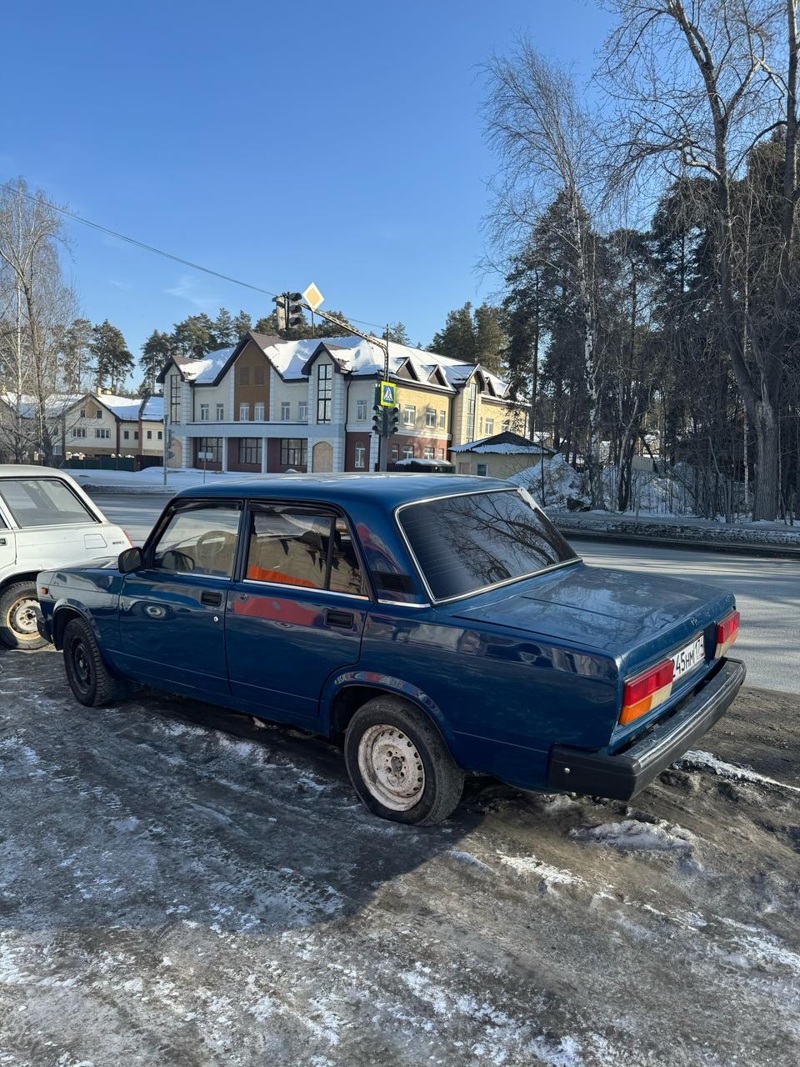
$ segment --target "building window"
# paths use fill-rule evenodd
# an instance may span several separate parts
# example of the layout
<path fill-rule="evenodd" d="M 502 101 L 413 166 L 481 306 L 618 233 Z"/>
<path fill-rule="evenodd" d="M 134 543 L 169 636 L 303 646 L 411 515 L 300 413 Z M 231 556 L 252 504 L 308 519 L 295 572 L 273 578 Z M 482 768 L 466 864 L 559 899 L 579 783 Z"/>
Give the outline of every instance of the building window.
<path fill-rule="evenodd" d="M 439 448 L 438 451 L 438 459 L 440 460 L 444 460 L 445 458 L 445 452 L 444 448 Z"/>
<path fill-rule="evenodd" d="M 147 440 L 152 440 L 152 432 L 153 431 L 149 430 L 145 433 L 147 433 Z"/>
<path fill-rule="evenodd" d="M 224 404 L 220 403 L 216 403 L 216 421 L 224 421 Z"/>
<path fill-rule="evenodd" d="M 139 431 L 134 431 L 133 433 L 133 437 L 134 441 L 138 441 L 139 439 Z"/>
<path fill-rule="evenodd" d="M 265 406 L 263 402 L 259 402 L 254 404 L 254 417 L 255 421 L 263 422 L 265 415 Z"/>
<path fill-rule="evenodd" d="M 81 419 L 86 417 L 86 409 L 81 407 L 80 411 L 80 415 Z"/>
<path fill-rule="evenodd" d="M 124 430 L 123 433 L 123 437 L 125 440 L 129 440 L 130 434 L 129 430 Z"/>
<path fill-rule="evenodd" d="M 301 467 L 307 466 L 307 443 L 306 439 L 281 439 L 281 462 L 282 466 Z"/>
<path fill-rule="evenodd" d="M 84 428 L 76 428 L 72 430 L 71 435 L 73 439 L 85 439 L 87 436 L 87 430 Z"/>
<path fill-rule="evenodd" d="M 357 421 L 366 421 L 367 417 L 367 402 L 365 399 L 357 400 L 357 410 L 356 415 Z"/>
<path fill-rule="evenodd" d="M 99 428 L 95 430 L 95 435 L 96 439 L 110 439 L 110 429 Z"/>
<path fill-rule="evenodd" d="M 366 449 L 364 444 L 356 444 L 355 449 L 355 469 L 363 469 L 366 464 Z"/>
<path fill-rule="evenodd" d="M 250 407 L 249 403 L 241 403 L 239 409 L 239 421 L 250 421 Z"/>
<path fill-rule="evenodd" d="M 262 449 L 262 444 L 260 439 L 256 438 L 240 438 L 238 445 L 238 462 L 241 464 L 261 465 Z"/>
<path fill-rule="evenodd" d="M 257 366 L 253 368 L 253 385 L 264 385 L 266 380 L 266 373 L 265 375 L 266 368 L 262 366 Z"/>
<path fill-rule="evenodd" d="M 413 405 L 404 405 L 403 416 L 403 425 L 413 427 L 416 425 L 416 407 Z"/>
<path fill-rule="evenodd" d="M 290 421 L 291 417 L 291 403 L 287 401 L 282 401 L 280 405 L 281 413 L 280 417 L 281 421 Z"/>
<path fill-rule="evenodd" d="M 414 458 L 414 453 L 413 446 L 407 445 L 403 447 L 403 457 L 409 459 Z"/>
<path fill-rule="evenodd" d="M 222 454 L 222 438 L 199 438 L 197 441 L 197 458 L 200 459 L 201 454 L 205 454 L 206 458 L 205 462 L 209 461 L 221 464 Z"/>
<path fill-rule="evenodd" d="M 425 426 L 428 428 L 436 428 L 436 412 L 434 409 L 428 408 L 425 413 Z"/>
<path fill-rule="evenodd" d="M 209 421 L 209 403 L 200 403 L 200 421 Z"/>
<path fill-rule="evenodd" d="M 396 462 L 399 458 L 399 448 L 396 444 L 391 447 L 391 460 Z"/>
<path fill-rule="evenodd" d="M 157 434 L 157 438 L 159 441 L 163 440 L 163 432 L 158 430 Z"/>
<path fill-rule="evenodd" d="M 320 364 L 317 370 L 317 423 L 327 423 L 331 421 L 332 375 L 332 364 Z"/>
<path fill-rule="evenodd" d="M 440 429 L 446 429 L 446 410 L 439 410 L 439 418 L 438 425 Z"/>
<path fill-rule="evenodd" d="M 245 366 L 237 368 L 237 378 L 239 386 L 250 386 L 250 368 Z"/>
<path fill-rule="evenodd" d="M 96 415 L 96 419 L 102 419 L 103 415 L 102 411 L 101 410 L 97 410 Z"/>
<path fill-rule="evenodd" d="M 485 432 L 487 436 L 491 436 L 494 432 L 494 419 L 487 418 L 485 421 Z"/>
<path fill-rule="evenodd" d="M 479 476 L 487 476 L 487 463 L 476 463 L 476 474 Z"/>
<path fill-rule="evenodd" d="M 434 460 L 434 451 L 433 447 L 427 446 L 423 449 L 423 458 L 430 460 Z"/>
<path fill-rule="evenodd" d="M 175 424 L 180 422 L 180 380 L 177 375 L 173 375 L 170 379 L 169 414 L 169 418 L 171 423 Z"/>
<path fill-rule="evenodd" d="M 307 401 L 302 401 L 298 403 L 298 421 L 303 422 L 307 422 L 308 418 L 308 405 Z"/>

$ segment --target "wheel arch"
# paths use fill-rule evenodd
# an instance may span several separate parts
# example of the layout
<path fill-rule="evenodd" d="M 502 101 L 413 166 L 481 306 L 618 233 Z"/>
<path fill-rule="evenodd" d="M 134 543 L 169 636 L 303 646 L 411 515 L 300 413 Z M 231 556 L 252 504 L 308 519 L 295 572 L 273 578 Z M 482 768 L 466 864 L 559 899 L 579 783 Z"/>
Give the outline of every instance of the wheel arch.
<path fill-rule="evenodd" d="M 74 619 L 82 619 L 96 635 L 96 629 L 90 617 L 71 604 L 56 605 L 53 615 L 53 645 L 58 650 L 63 649 L 63 635 L 68 623 Z"/>
<path fill-rule="evenodd" d="M 21 572 L 10 575 L 0 581 L 0 596 L 2 596 L 9 587 L 18 584 L 27 582 L 33 584 L 36 588 L 38 572 L 35 570 L 31 572 Z"/>
<path fill-rule="evenodd" d="M 328 692 L 322 706 L 327 708 L 326 723 L 328 736 L 334 739 L 342 736 L 354 714 L 371 699 L 380 696 L 396 697 L 423 715 L 428 722 L 435 728 L 452 755 L 456 759 L 453 733 L 437 705 L 423 690 L 399 679 L 386 676 L 364 678 L 364 672 L 353 672 L 338 678 Z"/>

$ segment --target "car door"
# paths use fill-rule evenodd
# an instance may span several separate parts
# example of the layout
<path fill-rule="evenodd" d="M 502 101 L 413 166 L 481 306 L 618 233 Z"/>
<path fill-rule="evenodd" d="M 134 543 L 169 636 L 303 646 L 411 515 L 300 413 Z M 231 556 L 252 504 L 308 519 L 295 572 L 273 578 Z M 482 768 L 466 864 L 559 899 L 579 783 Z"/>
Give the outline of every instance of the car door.
<path fill-rule="evenodd" d="M 317 716 L 319 696 L 326 680 L 333 672 L 358 662 L 364 624 L 370 602 L 350 528 L 344 518 L 324 508 L 275 503 L 250 503 L 245 521 L 246 553 L 241 580 L 231 589 L 226 620 L 228 666 L 232 693 L 252 702 L 254 712 L 282 721 L 309 722 Z"/>
<path fill-rule="evenodd" d="M 225 610 L 234 569 L 242 508 L 238 502 L 180 501 L 168 514 L 153 542 L 147 545 L 144 568 L 125 576 L 120 599 L 119 629 L 121 669 L 139 678 L 150 679 L 161 688 L 177 687 L 180 692 L 196 691 L 198 695 L 225 696 L 230 694 L 225 653 Z"/>

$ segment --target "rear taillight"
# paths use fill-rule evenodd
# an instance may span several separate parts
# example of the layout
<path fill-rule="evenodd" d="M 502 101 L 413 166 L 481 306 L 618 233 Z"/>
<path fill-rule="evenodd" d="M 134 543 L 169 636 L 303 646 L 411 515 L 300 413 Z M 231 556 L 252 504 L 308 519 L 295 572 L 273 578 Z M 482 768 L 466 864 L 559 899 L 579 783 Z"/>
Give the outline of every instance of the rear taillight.
<path fill-rule="evenodd" d="M 671 694 L 674 675 L 674 663 L 669 659 L 630 680 L 625 682 L 623 692 L 623 704 L 619 718 L 620 724 L 627 724 L 642 716 L 665 701 Z"/>
<path fill-rule="evenodd" d="M 735 641 L 738 635 L 740 620 L 740 612 L 735 610 L 723 619 L 717 626 L 715 658 L 721 657 Z"/>

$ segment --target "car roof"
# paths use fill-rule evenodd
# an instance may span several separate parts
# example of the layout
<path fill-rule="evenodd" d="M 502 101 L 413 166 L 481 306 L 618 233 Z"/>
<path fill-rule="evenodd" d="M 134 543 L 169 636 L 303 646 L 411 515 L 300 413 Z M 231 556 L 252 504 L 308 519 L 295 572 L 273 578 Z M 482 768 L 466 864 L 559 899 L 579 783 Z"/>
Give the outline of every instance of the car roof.
<path fill-rule="evenodd" d="M 33 476 L 40 477 L 57 477 L 62 478 L 71 476 L 65 472 L 54 468 L 32 464 L 0 464 L 0 478 L 21 477 L 29 477 Z"/>
<path fill-rule="evenodd" d="M 182 490 L 177 494 L 177 498 L 248 499 L 291 499 L 335 503 L 380 502 L 390 508 L 416 500 L 496 489 L 513 490 L 517 488 L 506 481 L 477 476 L 417 473 L 365 473 L 361 474 L 280 474 L 258 478 L 197 486 Z"/>

